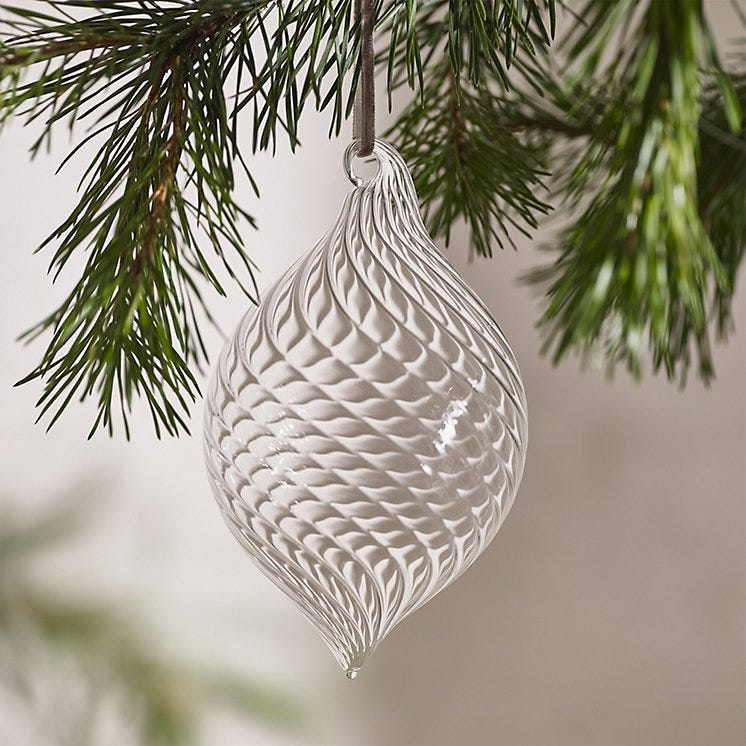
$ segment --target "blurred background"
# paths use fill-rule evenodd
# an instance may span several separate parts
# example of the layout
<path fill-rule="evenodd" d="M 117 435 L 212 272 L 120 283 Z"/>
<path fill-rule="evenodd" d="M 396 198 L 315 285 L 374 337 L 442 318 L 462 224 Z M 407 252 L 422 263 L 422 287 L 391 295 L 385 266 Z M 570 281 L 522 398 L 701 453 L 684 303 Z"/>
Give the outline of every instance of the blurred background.
<path fill-rule="evenodd" d="M 31 252 L 73 206 L 81 158 L 51 176 L 70 146 L 63 131 L 47 155 L 30 164 L 27 152 L 36 134 L 16 121 L 0 136 L 0 405 L 3 433 L 0 455 L 0 573 L 0 741 L 8 746 L 210 744 L 369 746 L 737 746 L 746 742 L 746 552 L 746 396 L 746 294 L 742 288 L 734 306 L 737 334 L 716 349 L 717 379 L 709 390 L 693 379 L 684 391 L 658 377 L 635 385 L 621 371 L 613 382 L 572 362 L 555 369 L 539 355 L 538 300 L 517 279 L 541 260 L 537 247 L 551 240 L 552 227 L 491 259 L 467 263 L 466 235 L 456 235 L 446 255 L 486 301 L 511 342 L 522 369 L 530 405 L 531 445 L 524 481 L 509 520 L 487 552 L 460 580 L 395 630 L 354 682 L 347 681 L 313 628 L 251 564 L 222 523 L 206 482 L 201 455 L 201 402 L 194 410 L 191 438 L 156 440 L 144 407 L 133 418 L 133 441 L 100 433 L 85 441 L 95 410 L 74 404 L 49 433 L 34 423 L 38 384 L 12 388 L 36 363 L 43 346 L 22 347 L 13 340 L 61 299 L 74 268 L 52 288 L 45 274 L 48 256 Z M 328 141 L 325 114 L 306 117 L 299 153 L 285 148 L 253 158 L 263 199 L 255 200 L 244 183 L 242 203 L 259 219 L 259 232 L 246 228 L 246 241 L 265 288 L 328 228 L 348 188 L 340 163 L 345 141 Z M 725 48 L 737 25 L 729 1 L 707 0 L 706 9 Z M 230 332 L 247 306 L 238 289 L 227 300 L 213 299 L 212 307 L 222 328 Z M 207 339 L 214 357 L 223 342 L 214 332 Z"/>

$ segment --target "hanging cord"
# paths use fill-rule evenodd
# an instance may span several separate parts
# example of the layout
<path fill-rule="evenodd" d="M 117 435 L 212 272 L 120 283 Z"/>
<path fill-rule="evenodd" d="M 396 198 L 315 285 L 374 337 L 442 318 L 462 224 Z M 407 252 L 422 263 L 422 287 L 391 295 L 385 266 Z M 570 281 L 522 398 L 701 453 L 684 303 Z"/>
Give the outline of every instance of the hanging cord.
<path fill-rule="evenodd" d="M 356 20 L 360 23 L 361 48 L 360 52 L 361 62 L 360 75 L 356 91 L 353 115 L 353 138 L 361 140 L 357 155 L 361 157 L 369 156 L 373 150 L 375 135 L 375 104 L 374 71 L 375 57 L 373 36 L 374 20 L 374 0 L 354 0 L 354 11 Z"/>

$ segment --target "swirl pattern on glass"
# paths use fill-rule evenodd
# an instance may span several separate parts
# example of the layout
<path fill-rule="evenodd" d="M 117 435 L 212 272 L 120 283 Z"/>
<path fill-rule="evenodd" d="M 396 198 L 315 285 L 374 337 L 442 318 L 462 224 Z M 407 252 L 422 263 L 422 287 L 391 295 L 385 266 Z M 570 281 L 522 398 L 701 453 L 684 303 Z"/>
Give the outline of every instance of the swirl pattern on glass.
<path fill-rule="evenodd" d="M 375 141 L 378 173 L 365 182 L 352 174 L 355 143 L 345 153 L 345 169 L 356 186 L 347 197 L 336 224 L 319 243 L 288 270 L 245 317 L 225 345 L 207 394 L 204 428 L 207 465 L 212 488 L 228 526 L 264 574 L 280 587 L 317 627 L 341 666 L 352 678 L 392 628 L 458 577 L 490 543 L 511 507 L 523 472 L 528 432 L 525 394 L 513 353 L 490 312 L 440 254 L 422 223 L 412 179 L 400 156 L 387 142 Z"/>

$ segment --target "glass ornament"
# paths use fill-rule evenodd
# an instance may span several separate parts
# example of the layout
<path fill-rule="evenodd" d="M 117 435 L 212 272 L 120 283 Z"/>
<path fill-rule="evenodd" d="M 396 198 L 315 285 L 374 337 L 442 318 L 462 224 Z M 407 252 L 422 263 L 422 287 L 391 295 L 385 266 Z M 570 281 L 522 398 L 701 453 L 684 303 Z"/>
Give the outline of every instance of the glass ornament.
<path fill-rule="evenodd" d="M 211 485 L 227 525 L 262 571 L 312 620 L 351 679 L 391 629 L 457 578 L 486 549 L 510 510 L 523 472 L 527 443 L 526 397 L 514 355 L 491 313 L 440 254 L 422 222 L 413 182 L 400 155 L 387 142 L 375 140 L 376 175 L 364 181 L 351 171 L 357 140 L 345 151 L 345 171 L 354 184 L 331 231 L 276 282 L 258 306 L 250 309 L 224 347 L 207 394 L 204 427 L 207 464 Z"/>

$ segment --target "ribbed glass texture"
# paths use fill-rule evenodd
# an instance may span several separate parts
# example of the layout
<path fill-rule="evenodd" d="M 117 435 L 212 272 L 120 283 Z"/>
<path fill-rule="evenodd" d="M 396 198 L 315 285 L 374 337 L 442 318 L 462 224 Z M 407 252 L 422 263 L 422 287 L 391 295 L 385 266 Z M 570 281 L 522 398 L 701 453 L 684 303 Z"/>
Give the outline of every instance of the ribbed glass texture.
<path fill-rule="evenodd" d="M 351 678 L 392 628 L 458 577 L 486 548 L 510 510 L 523 471 L 527 442 L 526 400 L 516 361 L 499 327 L 481 301 L 437 251 L 422 222 L 411 177 L 399 154 L 384 141 L 376 141 L 377 174 L 364 183 L 351 174 L 352 145 L 345 157 L 346 170 L 357 185 L 347 197 L 336 224 L 319 243 L 288 270 L 244 318 L 224 348 L 208 392 L 205 419 L 206 458 L 212 488 L 229 527 L 260 568 L 310 618 Z"/>

